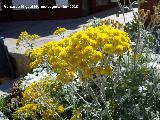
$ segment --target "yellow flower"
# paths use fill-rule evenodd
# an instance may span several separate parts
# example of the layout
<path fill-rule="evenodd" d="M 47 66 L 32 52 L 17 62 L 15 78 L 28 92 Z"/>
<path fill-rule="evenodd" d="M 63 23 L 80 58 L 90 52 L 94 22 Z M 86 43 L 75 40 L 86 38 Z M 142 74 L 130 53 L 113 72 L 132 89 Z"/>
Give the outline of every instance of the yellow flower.
<path fill-rule="evenodd" d="M 130 44 L 127 42 L 123 42 L 122 44 L 124 48 L 125 51 L 128 51 L 126 50 L 131 51 Z"/>
<path fill-rule="evenodd" d="M 105 44 L 104 46 L 104 50 L 107 54 L 111 54 L 113 52 L 113 48 L 112 44 Z"/>
<path fill-rule="evenodd" d="M 54 47 L 56 48 L 52 48 L 54 49 L 53 53 L 54 51 L 55 55 L 59 55 L 59 53 L 64 49 L 62 47 L 58 46 Z"/>
<path fill-rule="evenodd" d="M 80 75 L 82 79 L 87 79 L 93 74 L 88 70 L 92 68 L 93 68 L 94 74 L 106 74 L 110 75 L 112 72 L 111 68 L 105 68 L 104 61 L 105 59 L 109 60 L 106 62 L 110 62 L 110 59 L 108 59 L 108 55 L 110 54 L 115 55 L 122 55 L 126 52 L 131 50 L 131 41 L 128 34 L 127 33 L 117 29 L 115 29 L 118 23 L 116 23 L 114 27 L 104 25 L 96 27 L 90 27 L 72 34 L 66 38 L 65 38 L 60 41 L 54 42 L 50 42 L 46 44 L 40 48 L 32 52 L 31 54 L 33 62 L 30 64 L 33 66 L 37 66 L 37 65 L 42 63 L 43 61 L 43 56 L 48 56 L 49 60 L 48 60 L 51 65 L 54 72 L 58 73 L 57 79 L 66 84 L 73 81 L 75 74 L 76 74 L 80 71 L 82 71 L 82 75 Z M 63 29 L 58 28 L 58 30 L 54 34 L 58 34 L 65 30 Z M 103 67 L 98 67 L 97 65 L 101 65 Z M 111 21 L 109 22 L 113 22 L 115 21 Z"/>
<path fill-rule="evenodd" d="M 55 61 L 51 64 L 53 69 L 61 68 L 60 67 L 60 66 L 59 62 Z"/>
<path fill-rule="evenodd" d="M 78 66 L 80 69 L 84 69 L 88 67 L 87 62 L 85 61 L 79 61 Z"/>
<path fill-rule="evenodd" d="M 101 60 L 103 56 L 102 57 L 102 52 L 98 51 L 95 50 L 92 56 L 93 61 L 96 62 L 100 61 Z"/>
<path fill-rule="evenodd" d="M 30 45 L 30 42 L 34 41 L 36 39 L 40 38 L 40 36 L 36 34 L 30 35 L 32 34 L 30 34 L 26 31 L 22 32 L 20 33 L 22 34 L 20 34 L 16 43 L 16 46 L 19 46 L 21 42 L 26 41 L 27 41 L 27 44 Z"/>
<path fill-rule="evenodd" d="M 92 54 L 93 50 L 92 46 L 88 45 L 90 46 L 87 46 L 83 51 L 84 56 L 85 55 Z"/>
<path fill-rule="evenodd" d="M 34 68 L 38 66 L 41 62 L 41 61 L 42 60 L 38 59 L 33 62 L 31 62 L 29 66 L 31 67 L 29 68 Z"/>
<path fill-rule="evenodd" d="M 98 34 L 98 35 L 96 39 L 98 44 L 101 45 L 103 43 L 106 36 L 105 35 L 107 34 L 103 33 L 102 33 Z"/>
<path fill-rule="evenodd" d="M 57 111 L 60 113 L 63 113 L 64 112 L 64 108 L 63 105 L 61 105 L 57 107 Z"/>
<path fill-rule="evenodd" d="M 97 66 L 94 68 L 94 72 L 97 74 L 101 74 L 103 70 L 103 67 L 99 66 Z"/>
<path fill-rule="evenodd" d="M 40 36 L 35 34 L 31 35 L 28 35 L 28 40 L 30 41 L 34 41 L 36 39 L 40 38 Z"/>
<path fill-rule="evenodd" d="M 104 67 L 101 73 L 103 74 L 101 75 L 111 75 L 112 73 L 112 66 L 108 66 Z"/>
<path fill-rule="evenodd" d="M 51 115 L 52 117 L 55 113 L 55 111 L 51 109 L 46 109 L 48 110 L 44 110 L 41 115 L 42 116 L 42 120 L 50 120 L 51 119 Z"/>
<path fill-rule="evenodd" d="M 61 28 L 57 27 L 57 31 L 56 29 L 53 34 L 55 35 L 59 35 L 63 33 L 68 29 L 64 28 Z"/>
<path fill-rule="evenodd" d="M 24 119 L 30 118 L 35 119 L 37 115 L 37 113 L 39 110 L 39 105 L 37 104 L 29 103 L 31 104 L 27 104 L 22 107 L 21 107 L 16 111 L 12 114 L 14 115 L 12 115 L 14 120 L 19 119 L 21 119 L 22 115 Z"/>
<path fill-rule="evenodd" d="M 59 57 L 62 59 L 66 59 L 67 55 L 67 53 L 64 49 L 63 52 L 62 50 Z"/>
<path fill-rule="evenodd" d="M 81 80 L 87 80 L 87 78 L 89 78 L 93 73 L 92 69 L 86 69 L 83 71 L 83 75 L 81 76 Z"/>
<path fill-rule="evenodd" d="M 123 50 L 124 47 L 122 45 L 118 45 L 117 47 L 116 45 L 115 52 L 117 55 L 122 55 L 124 51 Z"/>
<path fill-rule="evenodd" d="M 113 39 L 114 44 L 117 45 L 121 44 L 122 43 L 121 38 L 120 36 L 114 36 Z"/>
<path fill-rule="evenodd" d="M 91 39 L 90 41 L 90 45 L 95 49 L 99 48 L 98 47 L 98 45 L 96 41 Z"/>

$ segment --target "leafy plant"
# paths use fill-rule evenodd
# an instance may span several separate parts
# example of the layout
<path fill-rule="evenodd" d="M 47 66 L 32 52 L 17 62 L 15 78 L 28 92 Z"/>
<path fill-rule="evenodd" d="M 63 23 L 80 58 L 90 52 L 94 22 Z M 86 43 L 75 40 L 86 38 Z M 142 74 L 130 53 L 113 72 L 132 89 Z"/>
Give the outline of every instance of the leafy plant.
<path fill-rule="evenodd" d="M 63 36 L 61 41 L 55 42 L 49 42 L 41 47 L 32 50 L 30 56 L 33 61 L 31 65 L 33 68 L 44 64 L 49 66 L 45 68 L 48 70 L 47 74 L 57 73 L 55 77 L 50 76 L 36 81 L 32 80 L 32 82 L 25 87 L 23 92 L 15 92 L 16 100 L 18 99 L 18 106 L 12 107 L 13 109 L 10 113 L 14 119 L 43 119 L 48 120 L 52 119 L 61 120 L 65 119 L 76 120 L 151 120 L 160 119 L 160 108 L 158 107 L 160 103 L 160 78 L 159 74 L 160 70 L 158 68 L 159 64 L 158 55 L 155 55 L 155 50 L 157 41 L 152 32 L 147 30 L 145 26 L 145 21 L 149 13 L 142 10 L 140 10 L 140 3 L 145 1 L 138 0 L 138 13 L 134 13 L 134 20 L 130 23 L 123 25 L 116 21 L 110 20 L 101 20 L 95 18 L 89 21 L 90 24 L 84 29 L 65 38 Z M 61 36 L 65 31 L 65 29 L 59 29 L 54 33 Z M 20 87 L 27 82 L 23 82 L 19 85 Z M 120 4 L 123 13 L 124 11 L 122 4 Z M 43 74 L 42 70 L 39 70 L 39 74 Z M 20 93 L 22 96 L 18 97 Z M 10 100 L 9 103 L 13 103 Z"/>

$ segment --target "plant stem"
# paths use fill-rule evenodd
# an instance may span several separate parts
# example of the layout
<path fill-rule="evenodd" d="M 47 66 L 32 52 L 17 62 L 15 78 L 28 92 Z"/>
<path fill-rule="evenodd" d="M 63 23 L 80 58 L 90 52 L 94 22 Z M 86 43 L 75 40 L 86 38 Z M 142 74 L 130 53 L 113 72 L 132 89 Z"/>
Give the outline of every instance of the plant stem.
<path fill-rule="evenodd" d="M 123 15 L 124 23 L 125 25 L 126 23 L 124 11 L 124 5 L 122 6 L 121 2 L 118 0 L 117 1 Z M 124 3 L 125 5 L 125 2 Z"/>
<path fill-rule="evenodd" d="M 136 55 L 138 51 L 139 44 L 141 35 L 140 30 L 140 21 L 141 23 L 140 18 L 140 14 L 139 16 L 140 10 L 140 0 L 138 0 L 138 21 L 137 19 L 138 23 L 138 31 L 136 32 L 138 32 L 136 44 L 134 52 L 134 55 Z M 136 59 L 134 59 L 134 70 L 136 67 Z"/>
<path fill-rule="evenodd" d="M 108 106 L 107 106 L 104 93 L 104 85 L 105 87 L 104 82 L 105 80 L 101 77 L 102 78 L 101 81 L 100 94 L 101 101 L 102 101 L 105 106 L 106 114 L 109 120 L 112 120 L 112 118 L 109 112 Z M 103 114 L 101 117 L 103 118 Z M 103 112 L 102 111 L 102 113 L 103 113 Z"/>
<path fill-rule="evenodd" d="M 65 120 L 56 112 L 55 112 L 58 117 L 62 120 Z"/>
<path fill-rule="evenodd" d="M 94 100 L 96 100 L 97 104 L 100 106 L 101 106 L 98 100 L 98 98 L 94 92 L 95 91 L 91 88 L 93 87 L 89 87 L 90 91 L 91 91 L 91 95 Z"/>
<path fill-rule="evenodd" d="M 87 104 L 91 104 L 85 100 L 76 90 L 71 86 L 73 85 L 69 85 L 70 87 L 71 88 L 72 88 L 75 93 Z"/>

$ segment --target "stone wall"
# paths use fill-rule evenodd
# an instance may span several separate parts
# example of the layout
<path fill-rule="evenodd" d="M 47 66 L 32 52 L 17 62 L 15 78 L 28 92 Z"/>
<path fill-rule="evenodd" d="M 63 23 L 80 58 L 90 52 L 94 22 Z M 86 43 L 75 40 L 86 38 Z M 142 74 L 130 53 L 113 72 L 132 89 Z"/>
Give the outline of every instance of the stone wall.
<path fill-rule="evenodd" d="M 15 71 L 18 77 L 19 76 L 23 76 L 30 72 L 29 63 L 30 63 L 30 59 L 26 56 L 24 54 L 14 53 L 10 53 L 10 54 L 12 61 L 12 62 L 14 66 Z"/>

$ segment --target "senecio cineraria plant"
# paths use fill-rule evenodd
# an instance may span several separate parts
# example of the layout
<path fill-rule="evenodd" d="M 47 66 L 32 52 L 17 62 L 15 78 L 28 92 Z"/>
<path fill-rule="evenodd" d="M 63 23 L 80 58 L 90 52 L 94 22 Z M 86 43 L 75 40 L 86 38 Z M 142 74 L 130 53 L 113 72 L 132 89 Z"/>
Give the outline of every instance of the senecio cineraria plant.
<path fill-rule="evenodd" d="M 131 51 L 131 42 L 129 37 L 127 33 L 120 30 L 114 28 L 110 26 L 103 25 L 96 27 L 90 27 L 84 30 L 78 32 L 58 42 L 50 42 L 46 44 L 40 48 L 37 48 L 32 51 L 30 55 L 34 61 L 31 63 L 31 67 L 35 67 L 38 65 L 43 63 L 48 58 L 48 61 L 52 68 L 53 72 L 57 73 L 56 80 L 64 84 L 64 89 L 66 92 L 71 90 L 74 92 L 69 92 L 70 94 L 72 93 L 72 98 L 66 94 L 66 99 L 71 106 L 67 106 L 73 109 L 72 114 L 74 115 L 68 119 L 97 119 L 110 118 L 111 120 L 111 115 L 107 101 L 109 101 L 105 94 L 106 92 L 108 80 L 110 80 L 115 66 L 114 65 L 125 53 Z M 15 118 L 20 115 L 21 112 L 16 112 L 12 115 Z M 79 91 L 81 90 L 87 93 L 83 94 Z M 114 89 L 116 92 L 116 84 L 114 84 Z M 44 56 L 48 57 L 44 60 Z M 96 108 L 97 105 L 97 110 L 92 108 Z M 95 95 L 93 99 L 93 95 Z M 79 110 L 79 114 L 77 113 Z M 52 117 L 54 118 L 54 114 Z M 64 120 L 63 116 L 61 116 Z"/>
<path fill-rule="evenodd" d="M 43 62 L 43 56 L 46 55 L 48 56 L 49 60 L 48 60 L 52 67 L 53 71 L 57 73 L 57 77 L 56 79 L 64 84 L 63 90 L 68 94 L 65 94 L 65 100 L 70 104 L 66 109 L 71 108 L 73 116 L 69 119 L 75 120 L 80 119 L 88 120 L 107 119 L 149 119 L 153 117 L 157 117 L 159 111 L 155 105 L 151 106 L 150 102 L 154 102 L 158 105 L 158 96 L 155 97 L 155 99 L 150 99 L 146 98 L 146 94 L 152 95 L 154 89 L 156 89 L 156 86 L 152 86 L 157 84 L 159 79 L 155 77 L 156 73 L 156 70 L 148 69 L 149 60 L 144 54 L 131 52 L 131 41 L 126 33 L 112 27 L 103 25 L 101 26 L 93 27 L 89 27 L 86 29 L 76 33 L 69 37 L 64 39 L 59 42 L 52 42 L 48 43 L 42 47 L 37 49 L 33 50 L 31 56 L 35 61 L 30 66 L 35 66 Z M 154 110 L 150 113 L 146 112 L 147 108 Z M 150 91 L 146 91 L 151 87 L 155 88 Z M 107 33 L 107 36 L 104 35 Z M 143 102 L 146 100 L 146 103 Z"/>
<path fill-rule="evenodd" d="M 22 119 L 63 120 L 160 120 L 160 75 L 159 77 L 160 67 L 158 70 L 159 62 L 159 55 L 154 54 L 154 49 L 150 48 L 155 47 L 152 43 L 153 40 L 152 33 L 144 29 L 145 28 L 143 24 L 145 18 L 142 19 L 141 14 L 145 13 L 142 9 L 137 15 L 135 12 L 135 18 L 132 23 L 123 25 L 116 21 L 110 20 L 99 20 L 93 19 L 91 24 L 80 31 L 62 39 L 63 40 L 57 42 L 53 41 L 47 43 L 41 47 L 33 49 L 30 54 L 32 61 L 30 65 L 33 69 L 45 64 L 47 69 L 45 72 L 46 77 L 31 82 L 23 81 L 20 86 L 25 88 L 18 99 L 18 107 L 13 109 L 12 118 L 16 120 Z M 60 35 L 60 34 L 65 32 L 66 29 L 59 29 L 54 34 Z M 42 69 L 37 75 L 41 74 Z M 27 86 L 23 87 L 26 82 Z"/>

